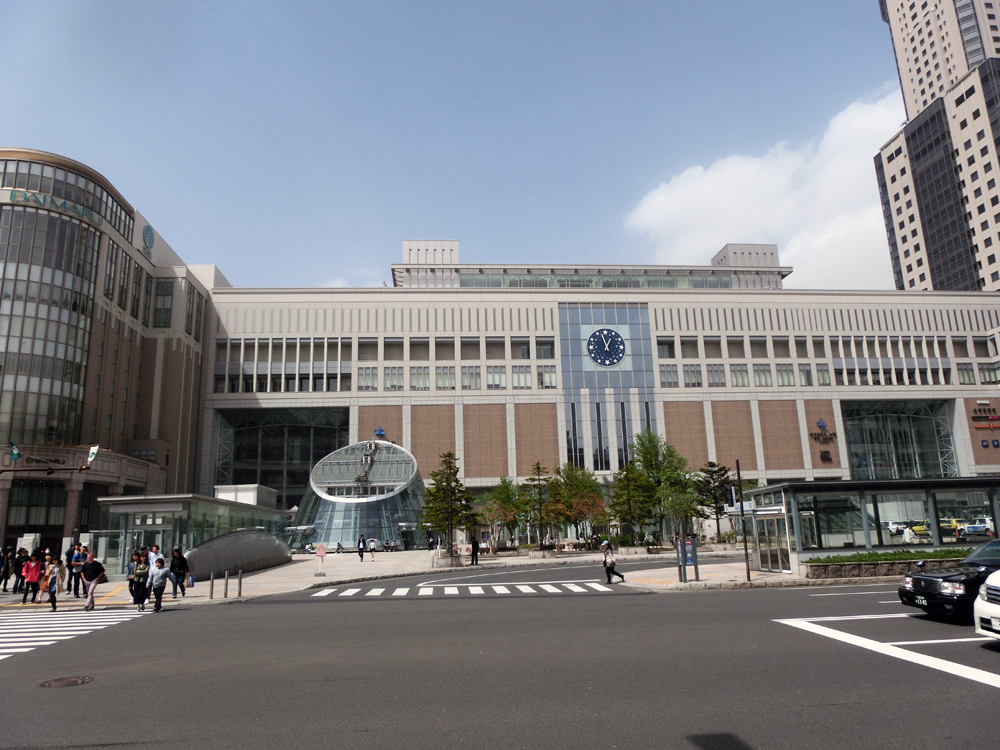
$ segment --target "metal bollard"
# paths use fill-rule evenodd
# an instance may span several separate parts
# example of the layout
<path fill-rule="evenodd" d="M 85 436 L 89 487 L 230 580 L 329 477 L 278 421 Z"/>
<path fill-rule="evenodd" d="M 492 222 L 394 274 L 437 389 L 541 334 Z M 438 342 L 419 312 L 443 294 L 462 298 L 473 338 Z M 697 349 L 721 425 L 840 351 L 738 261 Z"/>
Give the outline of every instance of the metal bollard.
<path fill-rule="evenodd" d="M 209 596 L 210 600 L 214 598 L 214 581 L 215 579 L 213 571 L 210 575 L 210 581 Z"/>
<path fill-rule="evenodd" d="M 228 598 L 229 573 L 228 569 L 225 573 L 224 582 L 224 591 L 223 598 Z"/>
<path fill-rule="evenodd" d="M 239 569 L 238 574 L 238 590 L 237 597 L 242 597 L 242 583 L 243 571 Z"/>

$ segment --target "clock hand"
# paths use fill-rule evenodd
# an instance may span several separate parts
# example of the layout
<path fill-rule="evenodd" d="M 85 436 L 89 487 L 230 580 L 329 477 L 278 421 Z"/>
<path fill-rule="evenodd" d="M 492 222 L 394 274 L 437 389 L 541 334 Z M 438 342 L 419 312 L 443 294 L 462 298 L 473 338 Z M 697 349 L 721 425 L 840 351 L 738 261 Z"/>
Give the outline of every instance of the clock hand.
<path fill-rule="evenodd" d="M 607 338 L 602 334 L 601 333 L 602 342 L 603 340 L 605 350 L 608 351 L 609 349 L 609 342 Z"/>

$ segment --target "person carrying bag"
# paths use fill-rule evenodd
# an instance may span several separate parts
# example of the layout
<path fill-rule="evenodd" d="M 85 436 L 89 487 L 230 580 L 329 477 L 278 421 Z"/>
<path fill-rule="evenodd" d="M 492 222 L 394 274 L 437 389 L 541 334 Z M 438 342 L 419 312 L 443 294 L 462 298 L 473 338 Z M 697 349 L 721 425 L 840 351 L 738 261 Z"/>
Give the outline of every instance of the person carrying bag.
<path fill-rule="evenodd" d="M 619 573 L 615 570 L 616 562 L 608 541 L 604 541 L 601 546 L 603 551 L 603 565 L 605 569 L 608 584 L 613 584 L 612 576 L 618 576 L 624 582 L 625 578 L 623 574 Z"/>

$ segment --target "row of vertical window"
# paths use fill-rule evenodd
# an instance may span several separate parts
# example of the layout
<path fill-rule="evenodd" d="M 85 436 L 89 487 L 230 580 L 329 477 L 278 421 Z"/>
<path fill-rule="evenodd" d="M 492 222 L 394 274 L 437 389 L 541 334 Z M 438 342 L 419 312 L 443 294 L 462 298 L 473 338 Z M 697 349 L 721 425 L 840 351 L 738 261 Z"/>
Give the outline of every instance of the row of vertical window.
<path fill-rule="evenodd" d="M 2 177 L 2 187 L 48 194 L 56 198 L 67 200 L 94 211 L 111 223 L 127 241 L 132 242 L 134 220 L 109 192 L 92 180 L 71 171 L 35 162 L 20 160 L 0 160 L 0 173 Z"/>
<path fill-rule="evenodd" d="M 109 239 L 107 251 L 103 294 L 110 300 L 116 300 L 120 309 L 127 310 L 133 318 L 140 319 L 140 306 L 142 325 L 149 325 L 153 280 L 151 275 L 143 270 L 140 264 L 115 242 Z"/>
<path fill-rule="evenodd" d="M 781 363 L 773 366 L 769 364 L 754 364 L 752 368 L 754 387 L 800 387 L 840 385 L 951 385 L 951 369 L 906 368 L 893 370 L 834 370 L 832 380 L 830 366 L 824 362 L 816 364 L 815 383 L 811 364 L 802 364 Z M 699 364 L 683 364 L 680 371 L 677 364 L 660 364 L 659 370 L 661 388 L 678 388 L 682 374 L 684 387 L 726 387 L 726 364 L 710 364 L 703 366 Z M 750 370 L 747 364 L 729 364 L 730 387 L 750 387 Z M 1000 384 L 1000 363 L 981 363 L 978 367 L 980 384 Z M 974 363 L 957 363 L 955 367 L 959 385 L 977 385 Z"/>

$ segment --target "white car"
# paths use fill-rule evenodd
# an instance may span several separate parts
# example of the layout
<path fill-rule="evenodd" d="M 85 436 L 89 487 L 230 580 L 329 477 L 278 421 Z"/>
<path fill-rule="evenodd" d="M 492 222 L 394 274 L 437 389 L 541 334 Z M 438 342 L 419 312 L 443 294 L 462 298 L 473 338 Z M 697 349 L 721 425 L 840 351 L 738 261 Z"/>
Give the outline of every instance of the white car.
<path fill-rule="evenodd" d="M 978 635 L 986 636 L 1000 640 L 1000 571 L 996 571 L 988 576 L 980 587 L 978 595 L 974 603 L 974 610 L 975 630 Z"/>

